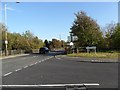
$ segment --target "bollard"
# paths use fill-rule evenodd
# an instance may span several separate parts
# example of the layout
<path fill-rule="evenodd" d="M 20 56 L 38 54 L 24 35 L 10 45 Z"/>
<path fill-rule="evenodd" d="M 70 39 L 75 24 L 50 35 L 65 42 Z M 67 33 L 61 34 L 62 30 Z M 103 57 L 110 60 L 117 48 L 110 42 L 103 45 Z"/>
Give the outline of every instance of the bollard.
<path fill-rule="evenodd" d="M 54 57 L 55 59 L 55 54 Z"/>

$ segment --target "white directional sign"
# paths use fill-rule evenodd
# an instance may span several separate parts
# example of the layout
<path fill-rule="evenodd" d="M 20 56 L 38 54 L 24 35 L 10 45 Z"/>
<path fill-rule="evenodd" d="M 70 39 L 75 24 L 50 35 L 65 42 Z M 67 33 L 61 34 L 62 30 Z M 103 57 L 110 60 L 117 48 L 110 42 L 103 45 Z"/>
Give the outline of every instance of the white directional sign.
<path fill-rule="evenodd" d="M 96 47 L 95 46 L 91 47 L 88 47 L 87 45 L 86 49 L 96 49 Z"/>
<path fill-rule="evenodd" d="M 87 48 L 86 46 L 87 52 L 91 52 L 90 51 L 92 48 L 95 52 L 96 54 L 96 46 L 92 46 L 92 47 L 87 46 Z"/>
<path fill-rule="evenodd" d="M 70 46 L 73 46 L 74 45 L 73 42 L 70 42 Z"/>
<path fill-rule="evenodd" d="M 5 40 L 5 44 L 8 44 L 8 42 L 9 41 Z"/>
<path fill-rule="evenodd" d="M 71 41 L 71 36 L 68 36 L 68 42 L 75 41 L 79 40 L 78 39 L 78 37 L 76 36 L 72 36 L 72 40 Z"/>
<path fill-rule="evenodd" d="M 72 36 L 73 40 L 73 41 L 77 41 L 78 39 L 78 37 L 76 36 Z"/>
<path fill-rule="evenodd" d="M 68 40 L 66 41 L 70 42 L 71 40 L 71 36 L 68 36 Z"/>

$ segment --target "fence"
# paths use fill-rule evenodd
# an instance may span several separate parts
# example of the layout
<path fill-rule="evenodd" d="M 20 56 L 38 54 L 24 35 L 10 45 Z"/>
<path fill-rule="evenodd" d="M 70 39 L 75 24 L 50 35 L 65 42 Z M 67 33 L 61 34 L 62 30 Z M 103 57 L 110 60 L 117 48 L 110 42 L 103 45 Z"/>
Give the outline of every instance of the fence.
<path fill-rule="evenodd" d="M 21 54 L 23 54 L 27 52 L 24 50 L 8 50 L 8 55 L 12 55 Z M 39 49 L 32 49 L 32 52 L 29 53 L 39 53 Z M 0 50 L 0 54 L 1 56 L 5 56 L 5 51 Z"/>
<path fill-rule="evenodd" d="M 32 49 L 32 53 L 39 53 L 39 49 Z"/>
<path fill-rule="evenodd" d="M 20 54 L 24 54 L 25 52 L 25 50 L 9 50 L 7 51 L 8 55 L 13 55 Z M 5 56 L 5 51 L 0 51 L 0 55 L 3 56 Z"/>

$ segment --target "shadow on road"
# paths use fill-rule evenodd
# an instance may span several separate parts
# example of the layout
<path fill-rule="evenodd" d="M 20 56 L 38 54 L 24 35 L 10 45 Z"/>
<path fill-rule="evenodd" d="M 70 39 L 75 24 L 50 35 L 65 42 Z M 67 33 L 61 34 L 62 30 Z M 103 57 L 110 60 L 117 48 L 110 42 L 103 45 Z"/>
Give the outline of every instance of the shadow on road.
<path fill-rule="evenodd" d="M 63 50 L 59 51 L 50 51 L 50 52 L 46 54 L 34 53 L 30 53 L 33 55 L 39 55 L 50 56 L 54 56 L 54 57 L 58 55 L 65 55 L 65 51 Z"/>

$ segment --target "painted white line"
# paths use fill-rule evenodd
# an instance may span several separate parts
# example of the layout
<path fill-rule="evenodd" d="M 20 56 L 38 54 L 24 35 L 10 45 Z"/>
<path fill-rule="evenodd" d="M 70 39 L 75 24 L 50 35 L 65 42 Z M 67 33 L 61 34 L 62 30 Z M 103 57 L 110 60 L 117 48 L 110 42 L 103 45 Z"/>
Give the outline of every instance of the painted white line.
<path fill-rule="evenodd" d="M 91 85 L 95 86 L 99 86 L 101 84 L 95 83 L 83 83 L 83 85 L 89 86 L 93 86 Z"/>
<path fill-rule="evenodd" d="M 41 85 L 0 85 L 0 86 L 5 87 L 41 87 L 39 86 L 44 87 L 60 87 L 73 86 L 84 86 L 82 85 L 89 86 L 99 86 L 101 84 L 95 83 L 84 83 L 82 84 L 47 84 L 43 85 L 45 84 Z"/>
<path fill-rule="evenodd" d="M 7 76 L 13 73 L 11 72 L 8 73 L 3 75 L 3 76 Z"/>
<path fill-rule="evenodd" d="M 52 58 L 53 57 L 48 57 L 50 58 L 47 58 L 41 61 L 45 61 Z"/>
<path fill-rule="evenodd" d="M 33 63 L 35 64 L 39 63 L 37 62 Z"/>
<path fill-rule="evenodd" d="M 60 60 L 62 58 L 55 58 Z"/>
<path fill-rule="evenodd" d="M 38 62 L 41 63 L 41 61 Z"/>
<path fill-rule="evenodd" d="M 53 58 L 51 57 L 47 58 L 49 59 Z"/>
<path fill-rule="evenodd" d="M 44 61 L 46 60 L 48 59 L 44 59 Z"/>
<path fill-rule="evenodd" d="M 51 57 L 47 58 L 47 59 L 51 59 L 49 58 Z"/>
<path fill-rule="evenodd" d="M 25 68 L 29 67 L 27 66 L 23 67 Z"/>
<path fill-rule="evenodd" d="M 40 60 L 43 62 L 45 60 Z"/>
<path fill-rule="evenodd" d="M 28 66 L 33 66 L 35 64 L 31 64 Z"/>
<path fill-rule="evenodd" d="M 43 62 L 53 57 L 49 57 L 49 58 L 44 59 L 40 61 L 36 62 L 34 64 L 30 64 L 29 66 L 22 67 L 24 68 L 28 68 L 26 67 L 32 66 L 39 63 Z M 14 70 L 17 71 L 22 70 L 20 69 L 16 69 L 18 70 Z M 38 56 L 34 56 L 32 57 L 36 57 Z"/>
<path fill-rule="evenodd" d="M 49 57 L 49 58 L 44 59 L 38 62 L 33 63 L 35 64 L 31 64 L 28 66 L 24 66 L 23 68 L 28 68 L 26 67 L 32 66 L 38 63 L 40 63 L 53 57 Z M 3 76 L 7 76 L 13 73 L 14 72 L 10 72 L 8 73 L 3 75 Z M 22 68 L 20 68 L 14 71 L 17 71 L 15 72 L 22 70 Z M 25 59 L 27 58 L 23 58 L 21 59 Z M 35 55 L 34 57 L 36 57 Z"/>
<path fill-rule="evenodd" d="M 16 72 L 21 70 L 21 68 L 18 69 L 14 71 L 16 71 Z"/>

